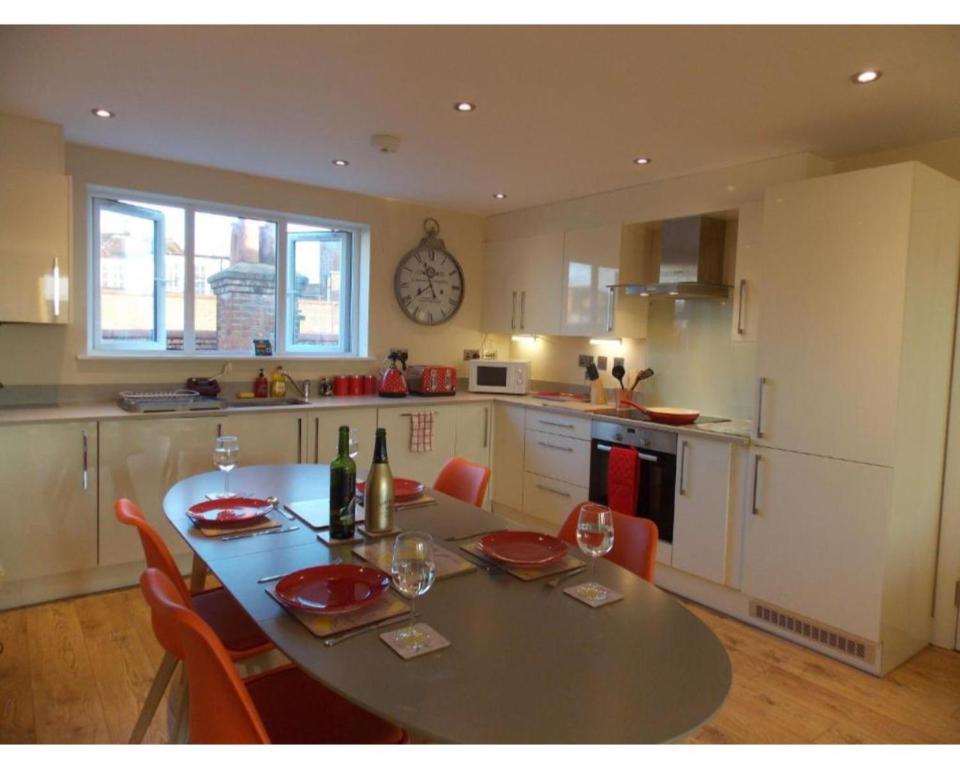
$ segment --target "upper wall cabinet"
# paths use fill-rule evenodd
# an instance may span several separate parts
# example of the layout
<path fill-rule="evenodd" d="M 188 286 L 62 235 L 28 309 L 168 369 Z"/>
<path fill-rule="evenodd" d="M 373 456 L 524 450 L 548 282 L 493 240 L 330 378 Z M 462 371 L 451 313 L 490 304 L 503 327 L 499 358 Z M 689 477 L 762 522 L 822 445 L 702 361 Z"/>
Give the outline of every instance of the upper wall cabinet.
<path fill-rule="evenodd" d="M 635 338 L 646 337 L 646 300 L 635 296 L 626 296 L 619 292 L 615 295 L 608 286 L 635 278 L 644 269 L 648 236 L 643 225 L 622 226 L 618 224 L 585 229 L 569 230 L 564 233 L 561 320 L 561 334 L 572 336 L 617 336 Z"/>
<path fill-rule="evenodd" d="M 57 174 L 5 169 L 0 176 L 0 266 L 4 272 L 0 283 L 0 322 L 62 324 L 68 321 L 71 189 L 69 177 Z"/>
<path fill-rule="evenodd" d="M 756 201 L 740 206 L 738 216 L 736 254 L 731 334 L 734 341 L 757 341 L 760 311 L 760 295 L 761 241 L 763 222 L 763 201 Z"/>
<path fill-rule="evenodd" d="M 558 334 L 560 330 L 561 273 L 563 260 L 564 236 L 561 232 L 510 240 L 494 241 L 485 243 L 485 275 L 483 323 L 485 331 L 524 334 Z"/>

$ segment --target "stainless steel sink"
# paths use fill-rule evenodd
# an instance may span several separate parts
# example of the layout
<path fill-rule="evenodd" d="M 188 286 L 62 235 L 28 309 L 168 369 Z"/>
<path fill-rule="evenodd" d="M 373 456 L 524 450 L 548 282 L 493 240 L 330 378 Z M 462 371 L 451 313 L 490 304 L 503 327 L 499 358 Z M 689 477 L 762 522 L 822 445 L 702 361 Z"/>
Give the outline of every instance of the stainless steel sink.
<path fill-rule="evenodd" d="M 230 402 L 228 407 L 232 409 L 237 408 L 267 407 L 272 407 L 302 405 L 310 404 L 310 401 L 300 398 L 249 398 L 251 399 L 235 400 Z"/>

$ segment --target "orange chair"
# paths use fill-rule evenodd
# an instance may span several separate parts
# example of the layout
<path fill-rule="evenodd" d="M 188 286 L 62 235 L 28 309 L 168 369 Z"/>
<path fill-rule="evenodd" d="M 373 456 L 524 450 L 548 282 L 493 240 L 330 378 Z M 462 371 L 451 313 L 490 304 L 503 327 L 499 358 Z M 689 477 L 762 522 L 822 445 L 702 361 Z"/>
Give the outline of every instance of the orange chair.
<path fill-rule="evenodd" d="M 360 708 L 314 681 L 292 664 L 241 679 L 223 645 L 210 626 L 186 606 L 176 585 L 160 569 L 148 568 L 139 579 L 142 591 L 151 608 L 154 626 L 169 652 L 178 656 L 185 663 L 190 681 L 190 741 L 199 744 L 335 743 L 395 744 L 409 741 L 403 730 Z"/>
<path fill-rule="evenodd" d="M 181 601 L 204 619 L 223 642 L 232 661 L 241 661 L 269 651 L 273 646 L 257 625 L 224 588 L 218 588 L 190 594 L 173 557 L 159 533 L 145 520 L 139 507 L 129 499 L 120 498 L 115 502 L 115 515 L 121 523 L 135 527 L 139 535 L 148 567 L 162 571 L 175 586 Z M 167 652 L 162 660 L 152 685 L 130 737 L 129 743 L 140 743 L 178 664 L 176 656 Z M 158 634 L 158 639 L 165 648 L 167 644 Z"/>
<path fill-rule="evenodd" d="M 447 461 L 441 469 L 433 486 L 435 490 L 446 494 L 478 507 L 482 505 L 491 474 L 491 470 L 487 466 L 473 463 L 460 457 L 453 457 Z"/>
<path fill-rule="evenodd" d="M 632 516 L 613 511 L 614 533 L 614 542 L 612 550 L 605 557 L 653 584 L 658 538 L 658 529 L 654 522 L 645 518 Z M 568 516 L 558 534 L 559 538 L 575 546 L 577 545 L 576 534 L 579 513 L 582 506 L 588 502 L 583 502 L 575 507 Z"/>

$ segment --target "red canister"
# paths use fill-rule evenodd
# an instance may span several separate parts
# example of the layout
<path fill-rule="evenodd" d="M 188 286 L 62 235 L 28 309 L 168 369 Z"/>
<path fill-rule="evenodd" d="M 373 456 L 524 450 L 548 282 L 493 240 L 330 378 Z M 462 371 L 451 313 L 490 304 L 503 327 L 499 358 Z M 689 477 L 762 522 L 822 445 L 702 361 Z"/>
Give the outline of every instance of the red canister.
<path fill-rule="evenodd" d="M 367 375 L 362 377 L 363 391 L 363 395 L 375 395 L 377 392 L 376 381 L 376 377 L 372 375 Z"/>
<path fill-rule="evenodd" d="M 349 394 L 349 382 L 347 376 L 338 375 L 333 378 L 333 394 L 336 396 L 345 396 Z"/>
<path fill-rule="evenodd" d="M 358 375 L 349 375 L 349 386 L 348 384 L 349 395 L 356 396 L 363 394 L 363 386 L 362 377 Z"/>

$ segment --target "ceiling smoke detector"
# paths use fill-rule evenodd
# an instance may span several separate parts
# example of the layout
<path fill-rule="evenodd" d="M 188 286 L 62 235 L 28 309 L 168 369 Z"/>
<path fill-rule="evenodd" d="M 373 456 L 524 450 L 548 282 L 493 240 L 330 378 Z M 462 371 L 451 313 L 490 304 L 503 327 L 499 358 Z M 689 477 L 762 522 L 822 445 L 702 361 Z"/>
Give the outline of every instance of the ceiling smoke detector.
<path fill-rule="evenodd" d="M 371 137 L 371 144 L 383 153 L 397 153 L 401 141 L 398 136 L 386 134 L 376 134 Z"/>

